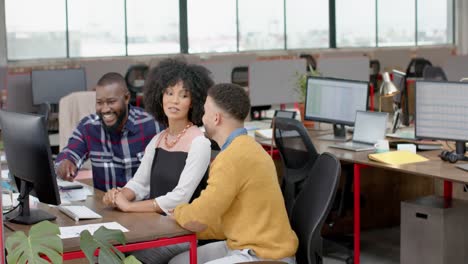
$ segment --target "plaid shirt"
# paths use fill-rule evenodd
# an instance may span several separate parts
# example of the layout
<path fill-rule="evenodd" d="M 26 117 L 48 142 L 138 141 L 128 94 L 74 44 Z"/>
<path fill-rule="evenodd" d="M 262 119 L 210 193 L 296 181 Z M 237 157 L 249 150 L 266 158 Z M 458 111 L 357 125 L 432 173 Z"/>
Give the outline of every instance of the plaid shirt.
<path fill-rule="evenodd" d="M 146 146 L 153 137 L 163 129 L 163 126 L 154 120 L 152 116 L 137 107 L 129 106 L 129 113 L 127 121 L 121 132 L 115 133 L 110 133 L 105 130 L 98 115 L 94 114 L 88 116 L 82 119 L 70 138 L 67 145 L 59 154 L 56 160 L 56 168 L 62 160 L 66 159 L 72 161 L 79 169 L 86 159 L 90 158 L 92 165 L 93 179 L 94 187 L 104 191 L 108 190 L 115 187 L 122 187 L 132 178 L 139 166 Z"/>

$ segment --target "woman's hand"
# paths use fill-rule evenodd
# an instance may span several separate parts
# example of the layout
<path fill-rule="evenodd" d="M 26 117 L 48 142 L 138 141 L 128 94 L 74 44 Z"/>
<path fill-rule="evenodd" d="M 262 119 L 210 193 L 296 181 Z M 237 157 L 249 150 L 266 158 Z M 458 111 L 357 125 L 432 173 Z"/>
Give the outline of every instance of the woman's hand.
<path fill-rule="evenodd" d="M 114 200 L 114 205 L 120 210 L 124 212 L 128 212 L 132 203 L 132 202 L 128 200 L 122 192 L 117 192 L 117 193 Z"/>
<path fill-rule="evenodd" d="M 117 193 L 118 195 L 121 191 L 121 189 L 119 188 L 113 188 L 106 193 L 103 198 L 103 203 L 107 206 L 116 207 L 116 201 Z"/>

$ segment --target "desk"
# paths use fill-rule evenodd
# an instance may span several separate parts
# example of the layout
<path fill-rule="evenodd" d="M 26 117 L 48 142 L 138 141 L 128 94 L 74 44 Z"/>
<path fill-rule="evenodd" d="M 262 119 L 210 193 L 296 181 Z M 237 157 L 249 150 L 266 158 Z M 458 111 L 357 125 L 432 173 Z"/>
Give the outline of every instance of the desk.
<path fill-rule="evenodd" d="M 117 248 L 123 252 L 145 249 L 155 247 L 187 242 L 190 242 L 190 263 L 196 263 L 196 253 L 197 243 L 195 234 L 182 228 L 172 218 L 155 213 L 124 213 L 107 207 L 101 202 L 104 192 L 94 189 L 94 196 L 88 196 L 87 201 L 79 202 L 74 202 L 73 204 L 85 205 L 103 216 L 103 219 L 87 220 L 83 220 L 76 224 L 72 219 L 60 212 L 57 208 L 51 207 L 45 204 L 39 204 L 38 208 L 45 210 L 57 216 L 55 222 L 60 226 L 68 226 L 108 222 L 116 221 L 128 229 L 130 231 L 124 233 L 127 241 L 126 245 L 117 246 Z M 68 260 L 85 257 L 79 246 L 79 238 L 62 239 L 64 252 L 63 259 Z M 28 231 L 30 226 L 14 224 L 8 222 L 4 225 L 12 231 Z M 5 232 L 6 238 L 10 232 Z"/>
<path fill-rule="evenodd" d="M 373 167 L 413 175 L 440 179 L 444 180 L 444 195 L 447 199 L 447 206 L 450 206 L 450 202 L 452 189 L 451 182 L 468 183 L 468 173 L 457 168 L 452 164 L 442 161 L 438 156 L 439 150 L 435 151 L 419 152 L 419 154 L 429 159 L 429 161 L 425 162 L 400 165 L 389 165 L 369 160 L 367 155 L 373 151 L 355 152 L 328 147 L 335 142 L 328 141 L 324 141 L 317 139 L 318 134 L 324 132 L 310 131 L 309 129 L 309 134 L 315 147 L 319 153 L 328 152 L 334 154 L 340 161 L 354 164 L 354 203 L 353 207 L 354 213 L 354 264 L 360 264 L 360 183 L 361 169 L 368 167 Z M 269 141 L 258 141 L 262 144 L 266 145 L 270 143 Z"/>

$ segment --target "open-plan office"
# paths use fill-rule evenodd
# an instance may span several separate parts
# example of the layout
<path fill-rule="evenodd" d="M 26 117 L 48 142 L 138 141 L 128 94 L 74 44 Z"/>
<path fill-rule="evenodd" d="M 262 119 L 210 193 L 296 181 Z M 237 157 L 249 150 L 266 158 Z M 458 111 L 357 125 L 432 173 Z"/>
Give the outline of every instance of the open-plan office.
<path fill-rule="evenodd" d="M 245 0 L 182 0 L 178 1 L 122 0 L 81 1 L 77 0 L 48 0 L 42 1 L 6 0 L 0 2 L 0 104 L 2 109 L 17 113 L 42 113 L 41 103 L 51 103 L 46 126 L 54 152 L 60 135 L 59 100 L 70 93 L 92 91 L 100 77 L 107 72 L 117 72 L 125 76 L 133 97 L 132 104 L 141 105 L 142 85 L 146 71 L 165 58 L 176 57 L 201 65 L 210 70 L 215 83 L 231 82 L 240 84 L 248 90 L 253 108 L 247 124 L 249 130 L 275 128 L 271 121 L 274 110 L 299 111 L 301 100 L 306 105 L 295 118 L 315 122 L 305 130 L 317 153 L 329 152 L 339 159 L 342 167 L 341 181 L 329 214 L 322 225 L 324 263 L 468 263 L 468 211 L 466 211 L 468 172 L 457 166 L 466 164 L 464 143 L 468 140 L 467 121 L 464 115 L 468 100 L 457 103 L 457 99 L 468 98 L 468 85 L 461 82 L 468 74 L 468 2 L 460 0 L 423 1 L 419 0 L 301 0 L 297 1 Z M 144 214 L 129 215 L 104 208 L 101 202 L 102 192 L 89 187 L 90 195 L 85 201 L 77 202 L 101 214 L 102 218 L 75 222 L 56 209 L 41 203 L 39 207 L 57 216 L 56 223 L 62 227 L 111 222 L 117 222 L 128 230 L 125 235 L 129 244 L 118 249 L 126 251 L 189 241 L 193 243 L 195 235 L 179 226 L 169 217 Z M 388 119 L 387 133 L 415 137 L 419 139 L 387 137 L 392 152 L 401 143 L 416 144 L 417 154 L 428 161 L 394 165 L 371 160 L 368 156 L 376 151 L 351 151 L 333 147 L 338 142 L 323 140 L 323 136 L 357 138 L 355 123 L 356 110 L 387 112 L 392 118 L 397 112 L 399 120 Z M 269 138 L 255 137 L 275 159 L 279 178 L 287 177 L 288 170 L 281 148 L 275 149 L 275 134 Z M 349 250 L 341 260 L 337 260 L 326 251 L 328 237 L 352 236 L 347 246 Z M 79 237 L 64 239 L 64 260 L 85 257 L 79 250 Z M 17 230 L 28 230 L 29 226 L 5 222 L 1 225 L 4 239 Z M 388 79 L 392 80 L 399 94 L 387 96 L 383 85 Z M 444 76 L 435 81 L 429 69 L 441 68 Z M 444 121 L 453 118 L 455 123 L 453 127 Z M 311 91 L 313 87 L 331 88 Z M 446 94 L 438 88 L 451 89 Z M 460 111 L 447 106 L 460 106 Z M 313 93 L 315 100 L 306 97 Z M 3 161 L 2 171 L 8 167 Z M 0 262 L 5 260 L 3 253 Z"/>

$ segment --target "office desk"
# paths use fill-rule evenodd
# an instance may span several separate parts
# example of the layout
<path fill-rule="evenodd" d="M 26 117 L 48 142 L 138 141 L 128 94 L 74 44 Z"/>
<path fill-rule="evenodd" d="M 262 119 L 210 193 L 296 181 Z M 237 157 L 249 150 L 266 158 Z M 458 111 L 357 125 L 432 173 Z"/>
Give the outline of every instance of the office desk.
<path fill-rule="evenodd" d="M 444 194 L 447 203 L 446 206 L 450 206 L 450 202 L 452 193 L 452 182 L 464 183 L 468 183 L 468 173 L 455 167 L 455 165 L 441 160 L 438 156 L 441 150 L 420 152 L 417 153 L 429 159 L 429 161 L 424 162 L 400 165 L 389 165 L 369 160 L 367 155 L 374 151 L 355 152 L 328 147 L 335 142 L 320 140 L 316 138 L 327 131 L 322 131 L 318 132 L 309 130 L 309 134 L 315 147 L 319 153 L 328 152 L 334 154 L 340 161 L 354 164 L 354 191 L 354 202 L 353 206 L 354 214 L 354 264 L 360 264 L 360 226 L 361 222 L 360 207 L 360 185 L 361 169 L 368 167 L 372 167 L 413 175 L 440 179 L 444 180 Z M 257 140 L 263 145 L 271 144 L 271 140 Z"/>
<path fill-rule="evenodd" d="M 195 234 L 182 228 L 172 218 L 155 213 L 124 213 L 107 207 L 101 202 L 104 192 L 98 190 L 94 190 L 94 196 L 88 196 L 86 201 L 72 203 L 78 205 L 85 205 L 96 212 L 102 215 L 103 218 L 92 220 L 82 220 L 77 223 L 54 207 L 50 207 L 45 204 L 39 204 L 38 207 L 51 213 L 58 217 L 54 222 L 61 226 L 68 226 L 99 223 L 110 222 L 116 221 L 130 231 L 124 233 L 127 241 L 126 245 L 117 246 L 117 248 L 123 252 L 138 250 L 155 247 L 188 242 L 190 243 L 190 263 L 196 263 L 196 251 L 197 243 Z M 86 257 L 79 247 L 79 238 L 72 238 L 68 239 L 62 239 L 64 252 L 63 259 L 67 260 Z M 15 224 L 6 221 L 5 226 L 9 229 L 15 231 L 21 230 L 28 231 L 30 226 Z M 10 232 L 5 232 L 6 238 Z"/>

